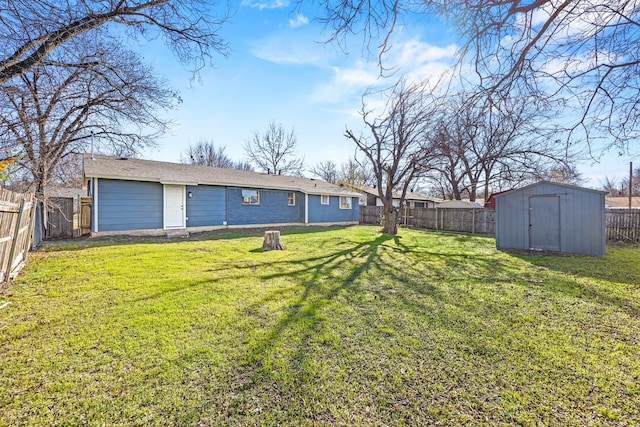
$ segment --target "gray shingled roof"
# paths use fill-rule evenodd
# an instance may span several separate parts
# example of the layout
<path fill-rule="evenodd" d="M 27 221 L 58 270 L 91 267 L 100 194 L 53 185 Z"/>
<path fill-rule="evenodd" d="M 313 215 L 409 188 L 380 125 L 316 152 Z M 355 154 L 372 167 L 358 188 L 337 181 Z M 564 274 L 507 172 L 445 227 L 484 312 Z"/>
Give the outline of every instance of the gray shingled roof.
<path fill-rule="evenodd" d="M 321 180 L 281 175 L 276 175 L 231 169 L 220 168 L 128 158 L 85 154 L 83 163 L 84 179 L 97 178 L 159 182 L 165 184 L 206 185 L 215 185 L 264 189 L 277 189 L 302 192 L 308 194 L 344 196 L 351 197 L 358 197 L 359 193 L 337 185 L 331 184 Z"/>
<path fill-rule="evenodd" d="M 419 192 L 407 191 L 405 196 L 405 200 L 424 201 L 441 202 L 442 200 Z M 377 197 L 379 196 L 378 189 L 374 187 L 362 185 L 360 186 L 349 184 L 348 185 L 356 191 L 360 191 Z M 393 190 L 392 195 L 394 199 L 400 199 L 401 195 L 401 191 Z"/>

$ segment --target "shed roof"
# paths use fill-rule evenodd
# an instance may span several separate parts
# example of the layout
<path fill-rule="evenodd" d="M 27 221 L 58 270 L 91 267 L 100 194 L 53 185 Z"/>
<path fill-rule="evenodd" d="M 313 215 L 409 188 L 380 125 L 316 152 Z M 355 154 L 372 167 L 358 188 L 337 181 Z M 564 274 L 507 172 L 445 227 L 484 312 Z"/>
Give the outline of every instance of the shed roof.
<path fill-rule="evenodd" d="M 191 185 L 214 185 L 297 191 L 308 194 L 358 197 L 359 193 L 350 190 L 321 180 L 299 177 L 268 174 L 241 170 L 147 160 L 99 155 L 90 155 L 85 153 L 83 159 L 83 167 L 84 179 L 95 178 L 156 182 L 164 184 Z"/>
<path fill-rule="evenodd" d="M 592 192 L 600 194 L 606 194 L 606 191 L 599 190 L 583 187 L 562 183 L 553 182 L 551 181 L 541 180 L 541 181 L 519 188 L 500 193 L 497 193 L 493 196 L 497 198 L 502 197 L 510 194 L 528 189 L 542 185 L 552 185 L 562 187 L 573 190 Z"/>

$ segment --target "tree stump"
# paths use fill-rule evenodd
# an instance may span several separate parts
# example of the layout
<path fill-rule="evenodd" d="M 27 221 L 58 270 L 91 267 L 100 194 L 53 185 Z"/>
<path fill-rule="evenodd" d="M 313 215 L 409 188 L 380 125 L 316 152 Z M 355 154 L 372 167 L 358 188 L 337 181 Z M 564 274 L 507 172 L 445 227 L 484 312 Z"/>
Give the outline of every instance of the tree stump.
<path fill-rule="evenodd" d="M 280 243 L 280 231 L 265 231 L 264 239 L 263 244 L 263 250 L 282 250 L 284 249 Z"/>

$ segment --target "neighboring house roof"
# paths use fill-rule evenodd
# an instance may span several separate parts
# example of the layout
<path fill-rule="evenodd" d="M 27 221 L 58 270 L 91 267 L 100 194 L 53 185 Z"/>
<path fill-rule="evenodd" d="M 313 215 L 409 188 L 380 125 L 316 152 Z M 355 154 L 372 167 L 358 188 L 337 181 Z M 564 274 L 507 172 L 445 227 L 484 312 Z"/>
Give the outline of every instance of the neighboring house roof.
<path fill-rule="evenodd" d="M 359 197 L 358 193 L 342 187 L 321 180 L 281 175 L 275 175 L 241 170 L 220 168 L 128 158 L 85 154 L 83 158 L 84 179 L 96 178 L 158 182 L 164 184 L 191 185 L 213 185 L 297 191 L 308 194 Z"/>
<path fill-rule="evenodd" d="M 350 188 L 356 191 L 372 195 L 379 197 L 379 193 L 377 188 L 371 186 L 357 185 L 340 182 L 340 185 Z M 405 200 L 422 201 L 430 201 L 438 203 L 442 200 L 424 194 L 419 192 L 407 191 L 405 196 Z M 394 190 L 392 194 L 394 199 L 400 199 L 402 195 L 400 191 Z"/>
<path fill-rule="evenodd" d="M 629 200 L 628 196 L 624 197 L 605 197 L 605 204 L 607 208 L 620 209 L 629 208 Z M 631 207 L 634 208 L 640 208 L 640 196 L 632 196 L 632 200 Z"/>
<path fill-rule="evenodd" d="M 466 200 L 448 200 L 438 204 L 437 208 L 483 208 L 482 204 L 474 201 L 474 202 Z"/>
<path fill-rule="evenodd" d="M 80 197 L 85 197 L 87 192 L 87 191 L 80 188 L 53 187 L 46 187 L 45 190 L 45 195 L 48 197 L 76 198 L 80 195 Z"/>

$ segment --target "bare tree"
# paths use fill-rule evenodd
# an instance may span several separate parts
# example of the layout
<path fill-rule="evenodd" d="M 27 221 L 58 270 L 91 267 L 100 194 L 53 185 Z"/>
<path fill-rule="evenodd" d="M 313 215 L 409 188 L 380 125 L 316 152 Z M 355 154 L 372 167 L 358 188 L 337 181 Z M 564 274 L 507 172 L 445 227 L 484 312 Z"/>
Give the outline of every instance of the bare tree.
<path fill-rule="evenodd" d="M 634 148 L 632 144 L 640 137 L 640 96 L 640 49 L 633 49 L 640 37 L 640 9 L 636 1 L 616 0 L 598 2 L 591 0 L 562 1 L 540 0 L 469 1 L 465 0 L 427 0 L 415 2 L 408 0 L 382 0 L 374 2 L 358 2 L 350 0 L 320 0 L 325 9 L 324 21 L 333 32 L 331 39 L 340 41 L 353 34 L 361 34 L 368 46 L 374 41 L 382 65 L 384 55 L 391 47 L 391 35 L 406 16 L 419 14 L 438 15 L 446 22 L 456 26 L 461 39 L 460 63 L 463 74 L 474 69 L 480 83 L 496 98 L 517 92 L 536 97 L 556 100 L 569 111 L 566 117 L 569 121 L 567 142 L 586 141 L 588 148 L 602 137 L 602 143 L 623 152 Z"/>
<path fill-rule="evenodd" d="M 621 179 L 620 185 L 621 189 L 625 195 L 628 195 L 628 189 L 631 188 L 631 196 L 640 196 L 640 167 L 637 168 L 633 169 L 632 178 L 631 176 L 632 182 L 631 187 L 629 184 L 629 177 L 627 176 Z"/>
<path fill-rule="evenodd" d="M 158 117 L 158 109 L 172 108 L 178 100 L 175 93 L 168 88 L 165 82 L 156 78 L 147 66 L 142 65 L 138 56 L 122 49 L 116 44 L 98 45 L 85 49 L 87 43 L 69 43 L 66 49 L 57 51 L 61 62 L 79 64 L 75 67 L 37 65 L 24 72 L 0 89 L 0 148 L 19 151 L 24 154 L 19 163 L 32 175 L 32 189 L 39 197 L 43 197 L 44 188 L 67 157 L 88 150 L 90 143 L 95 150 L 114 151 L 129 154 L 137 152 L 141 147 L 154 145 L 156 135 L 164 131 L 169 122 Z M 152 133 L 144 134 L 139 126 L 143 126 Z"/>
<path fill-rule="evenodd" d="M 521 97 L 506 97 L 496 100 L 479 97 L 475 94 L 462 94 L 457 96 L 449 96 L 441 111 L 443 116 L 436 131 L 431 133 L 435 137 L 434 144 L 438 154 L 437 166 L 451 191 L 454 199 L 461 199 L 463 192 L 474 202 L 478 193 L 489 194 L 491 186 L 497 182 L 508 183 L 512 186 L 519 182 L 542 177 L 554 170 L 569 170 L 574 155 L 563 144 L 538 129 L 539 123 L 549 119 L 541 112 L 545 109 L 537 105 L 536 101 Z"/>
<path fill-rule="evenodd" d="M 235 162 L 234 161 L 233 169 L 249 171 L 254 171 L 254 167 L 253 166 L 250 162 L 244 160 L 240 160 Z"/>
<path fill-rule="evenodd" d="M 368 186 L 373 185 L 375 180 L 374 178 L 372 169 L 367 166 L 366 162 L 361 162 L 355 157 L 350 159 L 341 165 L 339 175 L 339 180 L 343 182 L 357 186 Z"/>
<path fill-rule="evenodd" d="M 67 63 L 51 56 L 57 49 L 81 37 L 91 46 L 106 38 L 121 38 L 124 34 L 134 38 L 141 36 L 147 39 L 162 38 L 174 51 L 178 59 L 185 63 L 190 63 L 195 72 L 203 67 L 215 52 L 227 54 L 228 48 L 218 35 L 219 28 L 226 19 L 227 11 L 223 9 L 219 17 L 213 15 L 216 5 L 216 1 L 200 0 L 109 0 L 99 1 L 71 0 L 66 1 L 48 0 L 8 0 L 1 10 L 0 29 L 0 38 L 3 42 L 0 48 L 0 85 L 44 62 L 54 62 L 59 66 L 65 65 L 76 67 L 76 63 Z"/>
<path fill-rule="evenodd" d="M 210 141 L 208 142 L 200 140 L 197 144 L 189 146 L 181 159 L 182 163 L 223 168 L 233 168 L 234 163 L 232 159 L 226 155 L 224 146 L 220 146 L 216 147 L 214 143 Z"/>
<path fill-rule="evenodd" d="M 216 147 L 214 143 L 200 140 L 197 144 L 189 146 L 181 160 L 182 163 L 232 169 L 244 170 L 249 171 L 253 171 L 252 165 L 248 162 L 242 160 L 238 161 L 234 161 L 225 153 L 226 147 L 222 146 Z"/>
<path fill-rule="evenodd" d="M 320 161 L 315 166 L 310 168 L 309 171 L 315 176 L 327 182 L 336 184 L 338 180 L 338 173 L 337 168 L 335 163 L 331 161 Z"/>
<path fill-rule="evenodd" d="M 610 179 L 608 176 L 605 176 L 605 182 L 601 183 L 603 191 L 607 191 L 609 196 L 616 197 L 624 194 L 624 185 L 622 184 L 619 185 L 615 177 Z"/>
<path fill-rule="evenodd" d="M 274 174 L 297 175 L 301 175 L 304 164 L 304 158 L 297 158 L 296 151 L 297 140 L 294 129 L 288 133 L 281 124 L 277 124 L 272 120 L 264 133 L 257 132 L 245 143 L 244 148 L 247 158 L 265 172 Z"/>
<path fill-rule="evenodd" d="M 536 177 L 537 180 L 545 180 L 553 182 L 562 183 L 573 185 L 579 185 L 583 180 L 581 174 L 571 165 L 559 165 L 554 167 L 553 166 L 541 171 Z"/>
<path fill-rule="evenodd" d="M 345 134 L 347 138 L 354 142 L 359 150 L 368 160 L 372 167 L 380 199 L 383 204 L 384 222 L 383 233 L 397 234 L 397 221 L 398 207 L 393 204 L 393 193 L 398 190 L 401 194 L 400 204 L 403 203 L 408 188 L 428 170 L 432 152 L 428 146 L 426 136 L 429 123 L 434 112 L 435 103 L 432 103 L 431 91 L 426 82 L 410 83 L 403 79 L 382 94 L 387 100 L 384 110 L 378 113 L 367 109 L 364 99 L 361 112 L 365 126 L 370 134 L 357 136 L 348 128 Z"/>

